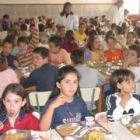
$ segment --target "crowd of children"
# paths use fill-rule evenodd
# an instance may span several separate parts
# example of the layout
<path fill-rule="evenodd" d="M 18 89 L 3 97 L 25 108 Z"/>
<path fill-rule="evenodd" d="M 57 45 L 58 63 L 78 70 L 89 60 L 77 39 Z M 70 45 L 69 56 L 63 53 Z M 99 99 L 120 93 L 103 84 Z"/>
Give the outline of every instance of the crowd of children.
<path fill-rule="evenodd" d="M 104 61 L 105 63 L 109 62 L 122 61 L 123 63 L 122 69 L 115 70 L 110 77 L 110 89 L 112 93 L 106 99 L 106 115 L 101 116 L 97 119 L 100 121 L 104 120 L 117 121 L 125 114 L 132 116 L 140 115 L 140 96 L 135 93 L 135 82 L 140 82 L 140 40 L 139 42 L 140 27 L 133 25 L 130 21 L 126 21 L 119 25 L 115 23 L 110 24 L 105 14 L 101 18 L 97 16 L 93 18 L 88 19 L 80 17 L 78 25 L 77 22 L 74 27 L 69 26 L 65 27 L 57 18 L 56 23 L 51 19 L 47 19 L 43 16 L 24 20 L 21 18 L 12 24 L 9 15 L 5 14 L 2 18 L 8 18 L 8 23 L 1 22 L 1 30 L 7 30 L 7 37 L 0 41 L 1 48 L 0 57 L 0 97 L 1 95 L 0 104 L 0 134 L 1 134 L 8 130 L 13 128 L 20 129 L 47 130 L 51 128 L 56 128 L 59 124 L 76 122 L 84 120 L 85 116 L 90 115 L 86 104 L 81 97 L 80 91 L 80 87 L 102 87 L 106 82 L 105 77 L 98 70 L 87 67 L 86 63 Z M 42 111 L 40 120 L 33 116 L 34 109 L 30 104 L 28 94 L 25 89 L 32 86 L 36 86 L 36 91 L 52 91 L 52 92 Z M 59 18 L 64 18 L 68 16 L 74 17 L 75 16 L 72 11 L 64 11 L 67 10 L 71 10 L 71 6 L 68 2 L 61 13 Z M 27 78 L 21 70 L 21 68 L 32 66 L 33 70 Z M 66 65 L 61 68 L 62 65 Z"/>

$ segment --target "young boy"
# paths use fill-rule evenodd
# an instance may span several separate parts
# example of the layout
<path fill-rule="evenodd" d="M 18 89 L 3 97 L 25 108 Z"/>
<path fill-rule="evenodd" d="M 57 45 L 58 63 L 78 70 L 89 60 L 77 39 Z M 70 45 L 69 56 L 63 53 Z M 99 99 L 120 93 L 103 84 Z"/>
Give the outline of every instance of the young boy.
<path fill-rule="evenodd" d="M 49 91 L 53 89 L 55 79 L 57 72 L 57 68 L 53 65 L 49 64 L 48 61 L 49 52 L 47 48 L 41 47 L 36 48 L 33 52 L 33 62 L 35 69 L 36 70 L 32 71 L 30 75 L 28 76 L 30 77 L 24 78 L 22 73 L 19 73 L 20 81 L 20 82 L 23 86 L 27 88 L 27 87 L 36 86 L 36 91 Z"/>
<path fill-rule="evenodd" d="M 13 47 L 13 43 L 12 39 L 9 38 L 5 38 L 3 41 L 2 49 L 1 56 L 8 58 L 7 59 L 8 65 L 10 68 L 15 69 L 16 67 L 16 62 L 17 64 L 16 57 L 12 55 L 11 54 Z"/>
<path fill-rule="evenodd" d="M 19 47 L 19 52 L 16 57 L 17 57 L 17 60 L 19 65 L 16 67 L 20 66 L 23 67 L 32 65 L 32 54 L 33 48 L 34 50 L 39 42 L 39 38 L 38 25 L 38 20 L 39 19 L 35 18 L 35 25 L 33 26 L 31 31 L 32 37 L 30 43 L 27 37 L 22 37 L 24 36 L 19 37 L 17 43 Z"/>
<path fill-rule="evenodd" d="M 135 82 L 140 82 L 140 64 L 139 66 L 140 58 L 140 46 L 138 45 L 132 45 L 129 47 L 128 54 L 124 59 L 123 68 L 127 68 L 133 72 L 135 76 Z"/>
<path fill-rule="evenodd" d="M 101 86 L 105 84 L 106 81 L 104 76 L 96 70 L 94 69 L 92 69 L 88 67 L 84 64 L 84 54 L 83 50 L 77 49 L 78 50 L 74 50 L 71 54 L 71 59 L 72 63 L 78 71 L 80 73 L 81 77 L 79 84 L 80 84 L 80 87 L 93 87 L 93 88 L 97 86 Z"/>
<path fill-rule="evenodd" d="M 104 56 L 107 61 L 112 61 L 121 60 L 123 56 L 123 54 L 122 50 L 118 49 L 115 48 L 116 44 L 117 46 L 116 39 L 113 37 L 111 36 L 107 38 L 107 45 L 109 50 L 107 50 L 104 52 Z"/>
<path fill-rule="evenodd" d="M 61 48 L 62 44 L 62 38 L 59 36 L 52 36 L 49 40 L 49 48 L 50 46 L 49 53 L 50 51 L 49 56 L 49 62 L 50 62 L 56 65 L 63 63 L 67 65 L 67 64 L 71 64 L 71 61 L 69 55 L 66 51 L 67 50 L 65 50 Z"/>

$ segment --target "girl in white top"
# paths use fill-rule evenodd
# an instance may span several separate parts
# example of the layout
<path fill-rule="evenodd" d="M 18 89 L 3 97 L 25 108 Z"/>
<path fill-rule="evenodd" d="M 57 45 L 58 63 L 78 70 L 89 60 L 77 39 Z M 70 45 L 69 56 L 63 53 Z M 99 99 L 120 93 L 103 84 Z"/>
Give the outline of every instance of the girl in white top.
<path fill-rule="evenodd" d="M 10 84 L 11 83 L 18 83 L 19 81 L 14 71 L 13 70 L 8 68 L 8 66 L 6 58 L 1 56 L 0 54 L 0 97 L 2 92 L 3 93 L 4 90 L 6 86 Z"/>
<path fill-rule="evenodd" d="M 63 10 L 57 18 L 56 17 L 55 24 L 57 26 L 62 26 L 62 25 L 66 27 L 67 30 L 74 30 L 78 29 L 79 23 L 79 21 L 77 15 L 74 14 L 71 9 L 72 8 L 72 4 L 70 2 L 66 2 L 64 5 L 64 6 Z"/>
<path fill-rule="evenodd" d="M 107 110 L 107 117 L 109 121 L 116 121 L 120 119 L 123 115 L 128 115 L 133 116 L 140 115 L 140 97 L 138 94 L 134 94 L 135 90 L 134 74 L 130 71 L 126 69 L 121 69 L 114 71 L 111 76 L 110 82 L 112 89 L 114 89 L 116 92 L 117 93 L 107 96 L 106 102 Z"/>

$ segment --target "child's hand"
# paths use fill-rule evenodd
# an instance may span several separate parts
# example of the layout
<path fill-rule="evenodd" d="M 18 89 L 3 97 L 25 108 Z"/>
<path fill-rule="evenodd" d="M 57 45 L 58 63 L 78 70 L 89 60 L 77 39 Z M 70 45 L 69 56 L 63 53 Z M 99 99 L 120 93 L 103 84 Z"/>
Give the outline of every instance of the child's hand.
<path fill-rule="evenodd" d="M 101 115 L 97 118 L 97 120 L 100 124 L 101 123 L 107 123 L 108 122 L 106 114 L 103 114 Z"/>
<path fill-rule="evenodd" d="M 54 101 L 53 101 L 51 105 L 54 109 L 66 103 L 66 99 L 67 97 L 63 95 L 58 96 Z"/>
<path fill-rule="evenodd" d="M 0 131 L 4 126 L 3 121 L 2 123 L 0 120 Z"/>
<path fill-rule="evenodd" d="M 19 70 L 18 69 L 17 74 L 19 79 L 25 76 L 24 75 L 20 70 Z"/>
<path fill-rule="evenodd" d="M 15 60 L 13 62 L 14 66 L 18 68 L 19 66 L 18 62 Z"/>

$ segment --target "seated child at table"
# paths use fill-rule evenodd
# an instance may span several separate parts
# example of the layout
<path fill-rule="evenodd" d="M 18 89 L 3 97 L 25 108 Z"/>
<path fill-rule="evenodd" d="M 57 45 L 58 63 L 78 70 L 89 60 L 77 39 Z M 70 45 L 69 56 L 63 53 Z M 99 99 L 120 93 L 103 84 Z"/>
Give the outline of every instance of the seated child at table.
<path fill-rule="evenodd" d="M 134 94 L 135 90 L 134 74 L 130 71 L 126 69 L 118 69 L 113 72 L 110 79 L 110 84 L 112 88 L 117 92 L 111 95 L 107 96 L 106 102 L 107 110 L 107 117 L 109 121 L 118 121 L 123 115 L 127 115 L 132 116 L 140 115 L 140 97 L 138 94 Z"/>
<path fill-rule="evenodd" d="M 11 54 L 13 47 L 13 40 L 10 38 L 5 38 L 3 41 L 2 45 L 2 49 L 1 56 L 8 58 L 7 59 L 8 65 L 10 68 L 15 69 L 16 68 L 16 64 L 14 63 L 17 63 L 16 58 L 15 56 L 11 55 Z"/>
<path fill-rule="evenodd" d="M 41 47 L 34 49 L 33 54 L 33 62 L 35 69 L 36 70 L 32 71 L 30 75 L 28 76 L 30 77 L 25 78 L 23 74 L 20 72 L 19 71 L 20 82 L 23 86 L 27 88 L 27 87 L 36 86 L 36 91 L 49 91 L 53 89 L 55 82 L 55 78 L 57 74 L 57 67 L 55 67 L 55 66 L 48 63 L 49 52 L 47 48 Z"/>
<path fill-rule="evenodd" d="M 69 54 L 68 54 L 66 50 L 61 48 L 62 46 L 62 38 L 59 36 L 52 36 L 49 40 L 49 48 L 50 46 L 49 53 L 49 62 L 54 64 L 57 65 L 62 63 L 66 64 L 70 64 L 71 63 Z"/>
<path fill-rule="evenodd" d="M 122 59 L 123 55 L 123 51 L 118 49 L 115 49 L 116 43 L 116 39 L 114 37 L 110 36 L 107 38 L 107 45 L 109 50 L 104 51 L 104 56 L 107 61 L 117 61 Z"/>
<path fill-rule="evenodd" d="M 13 70 L 9 68 L 8 69 L 7 59 L 4 57 L 0 55 L 0 97 L 1 95 L 8 84 L 13 83 L 18 83 L 19 81 L 16 74 L 15 74 L 14 70 Z"/>
<path fill-rule="evenodd" d="M 140 58 L 140 46 L 138 45 L 131 45 L 129 48 L 127 56 L 124 58 L 123 68 L 127 68 L 133 72 L 135 76 L 135 82 L 140 82 L 140 64 L 139 66 Z"/>
<path fill-rule="evenodd" d="M 16 55 L 17 59 L 18 62 L 17 67 L 22 67 L 31 66 L 32 64 L 33 55 L 32 52 L 37 46 L 37 45 L 39 42 L 39 34 L 38 29 L 39 28 L 35 27 L 38 26 L 38 20 L 39 19 L 35 18 L 35 25 L 34 27 L 33 25 L 31 29 L 32 37 L 30 42 L 29 39 L 29 38 L 23 36 L 19 37 L 17 42 L 19 49 L 19 53 Z"/>
<path fill-rule="evenodd" d="M 87 67 L 85 63 L 84 65 L 85 60 L 84 62 L 84 51 L 79 49 L 78 50 L 74 50 L 71 54 L 71 59 L 72 63 L 79 73 L 80 73 L 81 77 L 80 81 L 79 83 L 80 87 L 93 87 L 93 88 L 97 86 L 101 86 L 105 84 L 106 82 L 105 78 L 98 70 L 91 68 Z"/>
<path fill-rule="evenodd" d="M 33 108 L 30 104 L 28 94 L 25 90 L 20 84 L 15 83 L 13 84 L 9 84 L 4 91 L 1 98 L 0 103 L 0 134 L 2 134 L 8 130 L 13 129 L 17 129 L 34 130 L 39 130 L 39 126 L 38 119 L 32 114 L 33 110 Z"/>
<path fill-rule="evenodd" d="M 78 87 L 79 81 L 79 74 L 75 68 L 71 66 L 68 65 L 61 68 L 59 70 L 58 74 L 56 78 L 56 84 L 52 93 L 44 108 L 41 116 L 40 125 L 40 129 L 43 130 L 48 130 L 51 126 L 51 128 L 55 128 L 59 125 L 66 123 L 71 123 L 81 121 L 85 119 L 85 116 L 89 116 L 90 115 L 87 109 L 85 102 L 81 99 L 80 95 L 79 86 Z"/>
<path fill-rule="evenodd" d="M 102 47 L 100 38 L 97 36 L 93 36 L 95 37 L 91 36 L 88 38 L 87 45 L 87 49 L 85 51 L 85 55 L 84 53 L 85 57 L 85 60 L 88 61 L 98 61 L 102 59 L 101 50 L 102 52 Z"/>

